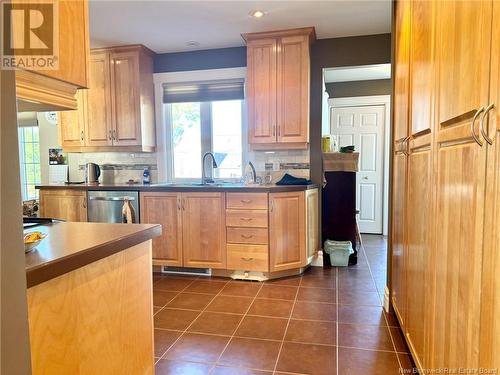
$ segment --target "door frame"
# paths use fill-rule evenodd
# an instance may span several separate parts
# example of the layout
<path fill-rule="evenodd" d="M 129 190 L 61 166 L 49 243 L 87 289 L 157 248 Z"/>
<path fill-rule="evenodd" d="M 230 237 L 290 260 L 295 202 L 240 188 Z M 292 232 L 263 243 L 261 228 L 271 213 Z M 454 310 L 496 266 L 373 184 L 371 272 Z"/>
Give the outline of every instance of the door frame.
<path fill-rule="evenodd" d="M 383 153 L 383 190 L 382 219 L 383 217 L 382 233 L 384 236 L 388 236 L 389 216 L 389 175 L 390 153 L 391 127 L 391 95 L 376 95 L 374 96 L 342 97 L 336 98 L 328 98 L 328 104 L 329 116 L 330 116 L 332 108 L 342 107 L 373 106 L 384 106 L 385 112 L 384 132 Z"/>

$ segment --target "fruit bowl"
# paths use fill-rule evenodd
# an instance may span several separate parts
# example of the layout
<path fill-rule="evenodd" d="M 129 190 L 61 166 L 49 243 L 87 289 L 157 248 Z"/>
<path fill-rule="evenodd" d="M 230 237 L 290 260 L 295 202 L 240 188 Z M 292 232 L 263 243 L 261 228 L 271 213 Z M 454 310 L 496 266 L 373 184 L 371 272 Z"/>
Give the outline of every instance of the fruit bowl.
<path fill-rule="evenodd" d="M 24 241 L 25 253 L 29 252 L 36 248 L 47 236 L 47 235 L 41 232 L 35 231 L 37 232 L 32 232 L 25 235 L 24 237 Z"/>

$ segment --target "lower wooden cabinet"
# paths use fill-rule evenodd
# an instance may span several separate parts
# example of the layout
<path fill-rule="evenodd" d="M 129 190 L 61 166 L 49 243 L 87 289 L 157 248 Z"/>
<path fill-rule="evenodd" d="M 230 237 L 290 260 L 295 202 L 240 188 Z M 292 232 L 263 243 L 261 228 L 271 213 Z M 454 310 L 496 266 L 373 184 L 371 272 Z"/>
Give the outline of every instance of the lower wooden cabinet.
<path fill-rule="evenodd" d="M 87 195 L 86 191 L 67 189 L 42 190 L 40 192 L 40 217 L 59 219 L 72 222 L 83 222 L 87 221 Z"/>
<path fill-rule="evenodd" d="M 183 266 L 182 226 L 181 193 L 159 192 L 144 192 L 140 194 L 140 212 L 141 222 L 146 223 L 154 223 L 162 225 L 162 235 L 153 239 L 153 247 L 152 251 L 154 260 L 158 260 L 162 265 L 175 266 Z"/>
<path fill-rule="evenodd" d="M 221 269 L 226 268 L 225 231 L 224 193 L 181 193 L 183 246 L 183 260 L 184 267 L 210 268 Z"/>
<path fill-rule="evenodd" d="M 305 266 L 307 261 L 306 252 L 306 222 L 305 217 L 306 215 L 304 191 L 298 192 L 276 193 L 269 193 L 269 217 L 270 239 L 270 272 L 292 269 Z"/>
<path fill-rule="evenodd" d="M 162 192 L 140 192 L 140 215 L 142 223 L 162 224 L 162 235 L 153 240 L 153 263 L 157 265 L 193 267 L 198 268 L 226 268 L 225 233 L 224 198 L 224 193 L 208 193 L 202 192 L 198 193 Z"/>

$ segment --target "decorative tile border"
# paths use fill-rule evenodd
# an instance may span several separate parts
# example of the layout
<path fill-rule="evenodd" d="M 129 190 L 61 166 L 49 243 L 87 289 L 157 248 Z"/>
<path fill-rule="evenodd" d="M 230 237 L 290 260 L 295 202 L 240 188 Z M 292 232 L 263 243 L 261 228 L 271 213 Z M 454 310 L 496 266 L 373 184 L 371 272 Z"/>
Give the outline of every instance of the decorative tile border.
<path fill-rule="evenodd" d="M 155 164 L 103 164 L 98 166 L 102 169 L 100 170 L 143 170 L 147 167 L 151 170 L 157 170 L 157 165 Z M 79 170 L 84 170 L 85 166 L 86 165 L 79 165 Z"/>

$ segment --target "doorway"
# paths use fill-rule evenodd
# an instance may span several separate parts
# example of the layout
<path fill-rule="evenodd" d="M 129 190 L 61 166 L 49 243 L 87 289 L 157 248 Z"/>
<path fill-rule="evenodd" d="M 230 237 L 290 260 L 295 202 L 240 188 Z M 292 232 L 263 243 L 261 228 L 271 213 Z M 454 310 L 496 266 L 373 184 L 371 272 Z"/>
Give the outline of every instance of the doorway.
<path fill-rule="evenodd" d="M 359 160 L 359 170 L 356 176 L 356 208 L 359 212 L 358 219 L 360 233 L 377 234 L 387 234 L 388 216 L 388 161 L 389 157 L 387 136 L 389 136 L 390 112 L 390 95 L 385 95 L 372 96 L 333 98 L 328 99 L 330 124 L 329 133 L 336 136 L 340 147 L 354 145 L 356 150 L 360 153 Z"/>

